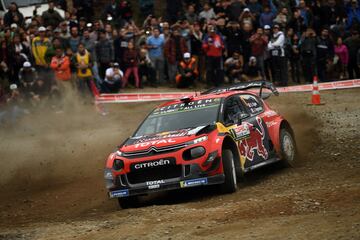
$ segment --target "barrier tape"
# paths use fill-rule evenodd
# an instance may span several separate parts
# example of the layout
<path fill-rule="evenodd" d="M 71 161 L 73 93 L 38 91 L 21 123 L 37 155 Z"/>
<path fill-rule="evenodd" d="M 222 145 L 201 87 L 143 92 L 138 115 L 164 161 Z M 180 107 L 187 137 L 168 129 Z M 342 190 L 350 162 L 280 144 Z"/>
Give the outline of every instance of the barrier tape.
<path fill-rule="evenodd" d="M 163 101 L 177 99 L 188 96 L 192 96 L 200 93 L 192 92 L 170 92 L 166 93 L 130 93 L 108 94 L 98 94 L 96 97 L 96 103 L 125 103 L 140 102 Z M 360 78 L 355 80 L 349 80 L 332 82 L 320 83 L 318 84 L 320 90 L 328 90 L 347 89 L 360 87 Z M 280 93 L 308 92 L 313 91 L 312 84 L 308 84 L 306 85 L 302 85 L 285 87 L 281 87 L 277 88 Z"/>

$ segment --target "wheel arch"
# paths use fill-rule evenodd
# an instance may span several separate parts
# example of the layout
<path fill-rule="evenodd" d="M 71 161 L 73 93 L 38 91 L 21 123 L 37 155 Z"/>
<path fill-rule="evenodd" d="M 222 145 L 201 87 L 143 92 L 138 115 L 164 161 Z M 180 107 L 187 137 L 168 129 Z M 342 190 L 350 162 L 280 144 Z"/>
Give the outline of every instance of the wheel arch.
<path fill-rule="evenodd" d="M 238 147 L 236 143 L 232 137 L 228 135 L 226 135 L 223 141 L 222 146 L 222 152 L 224 149 L 228 149 L 232 151 L 233 155 L 235 161 L 234 162 L 237 174 L 242 172 L 241 160 L 240 153 Z"/>
<path fill-rule="evenodd" d="M 276 125 L 269 129 L 269 132 L 270 138 L 273 144 L 276 151 L 276 153 L 280 154 L 281 153 L 280 144 L 280 132 L 282 129 L 286 129 L 289 131 L 295 141 L 295 138 L 295 134 L 289 122 L 286 120 L 282 118 L 280 118 L 279 120 L 278 118 L 278 122 Z M 295 146 L 296 146 L 296 142 L 295 142 Z"/>

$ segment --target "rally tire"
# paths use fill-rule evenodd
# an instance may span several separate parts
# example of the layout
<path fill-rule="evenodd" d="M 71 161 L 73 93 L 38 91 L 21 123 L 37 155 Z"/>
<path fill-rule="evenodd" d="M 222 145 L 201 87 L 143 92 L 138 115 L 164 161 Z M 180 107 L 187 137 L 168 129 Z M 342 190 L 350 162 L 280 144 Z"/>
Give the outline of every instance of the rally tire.
<path fill-rule="evenodd" d="M 133 197 L 118 198 L 117 201 L 118 199 L 118 203 L 120 207 L 120 208 L 125 209 L 138 207 L 139 205 L 139 200 L 137 196 L 131 196 Z"/>
<path fill-rule="evenodd" d="M 280 143 L 281 157 L 283 164 L 287 167 L 295 167 L 297 163 L 297 156 L 295 139 L 291 133 L 287 128 L 283 128 L 280 132 Z"/>
<path fill-rule="evenodd" d="M 227 149 L 224 149 L 222 153 L 222 159 L 223 167 L 225 178 L 225 182 L 221 185 L 221 189 L 223 193 L 232 193 L 236 191 L 237 189 L 237 180 L 236 171 L 233 154 L 231 150 Z"/>

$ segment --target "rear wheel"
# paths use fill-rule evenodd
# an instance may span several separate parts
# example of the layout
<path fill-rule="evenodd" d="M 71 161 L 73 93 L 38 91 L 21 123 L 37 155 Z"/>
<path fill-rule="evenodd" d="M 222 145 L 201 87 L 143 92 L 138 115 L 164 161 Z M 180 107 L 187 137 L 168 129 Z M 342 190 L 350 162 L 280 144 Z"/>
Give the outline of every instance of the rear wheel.
<path fill-rule="evenodd" d="M 132 197 L 118 198 L 118 200 L 119 206 L 123 209 L 133 208 L 138 206 L 139 204 L 139 198 L 136 196 L 130 196 Z"/>
<path fill-rule="evenodd" d="M 290 167 L 294 167 L 296 164 L 296 146 L 295 141 L 292 135 L 288 129 L 284 128 L 285 129 L 281 129 L 280 134 L 280 142 L 281 154 L 282 160 L 286 166 Z"/>
<path fill-rule="evenodd" d="M 232 193 L 236 191 L 237 189 L 237 183 L 236 170 L 232 151 L 228 149 L 224 149 L 222 154 L 222 158 L 223 166 L 225 177 L 225 181 L 222 185 L 222 191 L 225 193 Z"/>

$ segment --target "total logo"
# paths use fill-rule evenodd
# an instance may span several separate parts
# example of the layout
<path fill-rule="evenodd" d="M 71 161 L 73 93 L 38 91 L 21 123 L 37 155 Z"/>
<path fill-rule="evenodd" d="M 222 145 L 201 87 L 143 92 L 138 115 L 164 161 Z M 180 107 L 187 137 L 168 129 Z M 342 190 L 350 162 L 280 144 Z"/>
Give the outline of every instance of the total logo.
<path fill-rule="evenodd" d="M 138 143 L 133 147 L 137 148 L 141 147 L 140 148 L 151 146 L 154 145 L 167 144 L 172 143 L 176 143 L 176 141 L 172 139 L 159 139 L 161 140 L 156 140 L 142 143 Z"/>
<path fill-rule="evenodd" d="M 165 181 L 163 180 L 158 180 L 154 181 L 150 181 L 146 182 L 146 184 L 148 187 L 148 189 L 156 189 L 160 188 L 160 185 L 165 183 Z"/>
<path fill-rule="evenodd" d="M 136 169 L 151 168 L 159 166 L 170 165 L 170 160 L 167 160 L 161 159 L 157 161 L 156 161 L 140 163 L 134 165 L 135 170 Z"/>

